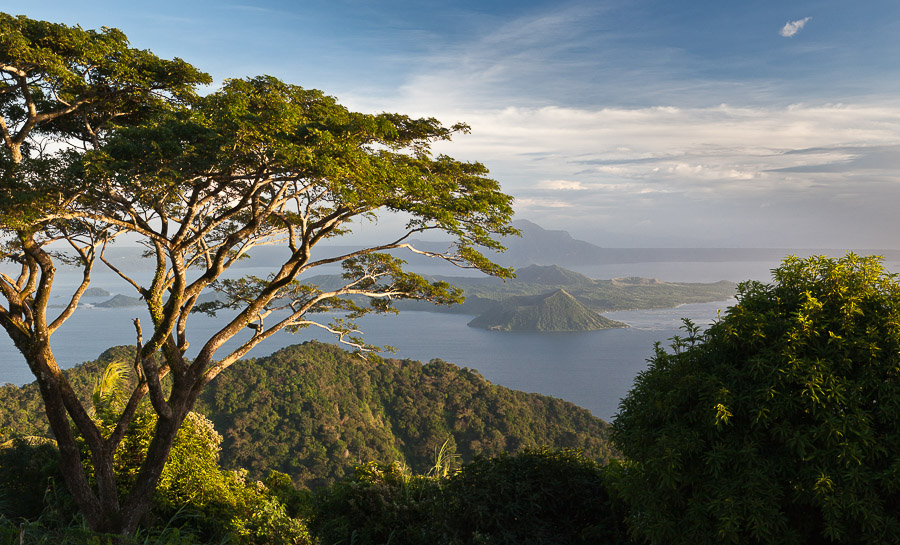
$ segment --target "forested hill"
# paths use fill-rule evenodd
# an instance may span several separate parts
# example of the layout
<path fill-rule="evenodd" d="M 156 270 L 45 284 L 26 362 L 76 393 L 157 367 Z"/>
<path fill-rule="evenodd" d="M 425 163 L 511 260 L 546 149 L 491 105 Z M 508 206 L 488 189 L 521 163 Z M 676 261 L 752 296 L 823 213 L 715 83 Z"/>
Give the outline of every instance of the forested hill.
<path fill-rule="evenodd" d="M 370 355 L 366 361 L 331 344 L 310 342 L 285 348 L 268 357 L 237 364 L 214 381 L 203 395 L 203 409 L 224 436 L 223 460 L 226 465 L 246 468 L 259 474 L 273 468 L 293 476 L 299 483 L 320 484 L 345 475 L 357 463 L 372 460 L 404 460 L 414 471 L 423 472 L 433 465 L 435 452 L 450 436 L 463 460 L 470 460 L 477 454 L 494 455 L 542 445 L 583 448 L 589 456 L 600 459 L 609 455 L 606 439 L 606 423 L 592 416 L 587 410 L 558 399 L 516 391 L 489 383 L 479 373 L 438 360 L 423 364 L 417 361 L 384 359 Z"/>
<path fill-rule="evenodd" d="M 365 360 L 328 343 L 309 342 L 283 349 L 269 356 L 237 363 L 207 386 L 197 408 L 211 419 L 224 438 L 222 456 L 223 466 L 248 469 L 253 477 L 262 477 L 272 468 L 291 475 L 298 484 L 309 486 L 327 484 L 350 473 L 359 462 L 401 460 L 420 473 L 433 466 L 435 452 L 449 437 L 464 462 L 479 454 L 494 455 L 543 445 L 584 449 L 589 458 L 608 459 L 607 424 L 574 404 L 546 396 L 516 391 L 489 383 L 478 372 L 438 360 L 423 364 L 417 361 L 385 359 L 370 354 Z M 10 385 L 0 388 L 0 429 L 7 434 L 46 434 L 46 426 L 36 389 L 33 383 L 20 388 Z M 84 392 L 103 366 L 95 362 L 69 371 L 77 388 Z M 107 352 L 105 360 L 115 355 L 125 356 L 126 349 Z"/>

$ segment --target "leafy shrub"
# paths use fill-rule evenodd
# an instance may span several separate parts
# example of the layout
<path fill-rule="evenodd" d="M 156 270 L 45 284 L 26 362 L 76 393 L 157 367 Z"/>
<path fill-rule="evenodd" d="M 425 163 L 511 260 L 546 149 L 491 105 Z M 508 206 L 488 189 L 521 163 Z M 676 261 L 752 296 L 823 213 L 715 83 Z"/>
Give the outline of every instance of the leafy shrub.
<path fill-rule="evenodd" d="M 449 509 L 455 534 L 462 543 L 511 544 L 615 544 L 627 542 L 622 511 L 611 500 L 604 477 L 604 469 L 595 462 L 584 457 L 578 451 L 566 450 L 559 451 L 538 450 L 524 452 L 514 456 L 506 454 L 493 458 L 479 458 L 463 467 L 459 473 L 450 478 L 445 489 L 446 496 L 452 502 Z"/>
<path fill-rule="evenodd" d="M 218 464 L 218 453 L 222 439 L 208 419 L 195 413 L 190 413 L 178 433 L 168 460 L 157 487 L 152 513 L 159 520 L 169 520 L 176 517 L 184 521 L 185 527 L 195 529 L 203 539 L 230 538 L 239 543 L 281 545 L 310 542 L 303 522 L 289 516 L 277 496 L 269 491 L 263 483 L 246 479 L 246 471 L 222 471 Z M 116 471 L 123 476 L 136 474 L 139 460 L 149 444 L 155 417 L 151 412 L 136 418 L 117 454 L 115 465 Z"/>
<path fill-rule="evenodd" d="M 615 444 L 627 459 L 617 485 L 630 507 L 634 529 L 654 542 L 693 545 L 730 543 L 753 544 L 900 544 L 900 321 L 900 282 L 874 259 L 849 255 L 843 258 L 789 258 L 774 273 L 774 284 L 751 282 L 740 286 L 737 304 L 703 334 L 689 325 L 687 339 L 676 339 L 673 354 L 658 348 L 647 371 L 640 375 L 613 425 Z"/>
<path fill-rule="evenodd" d="M 10 519 L 36 519 L 45 511 L 46 502 L 57 497 L 58 487 L 62 489 L 62 495 L 53 507 L 56 511 L 63 511 L 59 515 L 69 519 L 74 513 L 74 505 L 65 493 L 59 468 L 59 453 L 54 443 L 49 440 L 31 437 L 20 437 L 8 441 L 0 446 L 0 505 L 0 515 Z"/>
<path fill-rule="evenodd" d="M 408 469 L 398 463 L 384 464 L 372 462 L 356 468 L 354 477 L 338 483 L 329 488 L 319 490 L 315 497 L 309 528 L 318 537 L 323 545 L 342 543 L 359 545 L 402 544 L 432 545 L 447 542 L 441 534 L 442 480 L 435 478 L 411 475 Z"/>
<path fill-rule="evenodd" d="M 136 542 L 180 544 L 228 540 L 234 543 L 286 545 L 311 543 L 303 521 L 287 514 L 284 504 L 264 484 L 246 479 L 246 471 L 222 471 L 217 463 L 221 437 L 205 417 L 191 413 L 180 430 L 157 488 L 149 526 L 132 539 Z M 89 531 L 80 520 L 71 499 L 66 492 L 59 473 L 59 455 L 54 442 L 47 440 L 38 442 L 15 438 L 0 448 L 0 541 L 16 542 L 23 527 L 28 543 L 107 543 L 107 538 Z M 156 416 L 144 412 L 136 417 L 116 453 L 114 466 L 124 495 L 136 474 L 150 439 Z M 90 468 L 90 454 L 85 450 L 83 454 L 84 463 Z M 22 529 L 18 524 L 19 519 L 24 520 Z"/>
<path fill-rule="evenodd" d="M 572 545 L 581 543 L 595 545 L 627 543 L 622 509 L 613 503 L 607 492 L 604 469 L 575 451 L 535 450 L 513 455 L 477 459 L 449 477 L 412 476 L 398 464 L 386 465 L 372 463 L 358 467 L 355 477 L 318 493 L 310 528 L 323 545 L 337 544 L 448 545 L 550 544 Z"/>

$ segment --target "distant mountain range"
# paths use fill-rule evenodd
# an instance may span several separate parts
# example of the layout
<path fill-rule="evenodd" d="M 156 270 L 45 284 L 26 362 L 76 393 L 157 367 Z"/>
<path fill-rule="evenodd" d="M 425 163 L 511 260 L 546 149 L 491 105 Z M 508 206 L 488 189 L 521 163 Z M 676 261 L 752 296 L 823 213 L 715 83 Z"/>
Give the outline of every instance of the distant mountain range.
<path fill-rule="evenodd" d="M 780 261 L 784 256 L 794 254 L 802 257 L 819 254 L 842 255 L 849 249 L 746 248 L 607 248 L 574 238 L 565 230 L 549 230 L 527 220 L 516 220 L 512 224 L 523 233 L 521 237 L 503 237 L 501 241 L 507 249 L 504 253 L 486 252 L 494 261 L 504 266 L 518 268 L 533 264 L 566 266 L 623 264 L 657 262 L 721 262 Z M 288 248 L 276 246 L 261 246 L 250 251 L 251 258 L 236 264 L 234 268 L 275 266 L 287 257 Z M 107 250 L 107 257 L 123 270 L 130 271 L 146 269 L 146 262 L 141 256 L 144 248 L 117 246 Z M 313 253 L 314 259 L 339 255 L 359 248 L 359 246 L 318 246 Z M 411 266 L 435 266 L 436 260 L 401 250 L 393 253 L 409 262 Z M 440 252 L 448 250 L 451 242 L 412 240 L 413 245 L 421 249 Z M 879 254 L 890 260 L 900 260 L 900 250 L 886 249 L 852 249 L 857 253 L 864 255 Z M 453 267 L 447 265 L 448 272 Z"/>
<path fill-rule="evenodd" d="M 566 230 L 548 230 L 528 220 L 516 220 L 511 224 L 521 231 L 521 237 L 502 237 L 501 242 L 508 249 L 502 253 L 488 251 L 487 255 L 502 266 L 518 268 L 530 265 L 557 265 L 564 266 L 605 265 L 659 262 L 754 262 L 765 261 L 780 262 L 786 254 L 804 257 L 821 254 L 844 255 L 849 249 L 756 248 L 607 248 L 574 238 Z M 900 260 L 900 250 L 884 249 L 852 249 L 860 255 L 881 255 L 890 260 Z M 436 260 L 402 251 L 395 254 L 408 261 L 410 265 L 434 265 Z M 431 251 L 446 251 L 451 243 L 417 240 L 411 243 L 418 248 Z M 323 248 L 322 253 L 351 249 L 350 247 Z M 259 249 L 265 252 L 276 252 L 273 248 Z"/>
<path fill-rule="evenodd" d="M 584 265 L 601 265 L 658 262 L 701 262 L 780 261 L 784 256 L 792 254 L 803 257 L 822 253 L 842 255 L 850 250 L 842 249 L 743 248 L 607 248 L 574 238 L 565 230 L 548 230 L 528 220 L 516 220 L 512 224 L 523 233 L 521 237 L 505 237 L 501 240 L 507 248 L 507 252 L 492 255 L 496 261 L 505 266 L 521 267 L 532 264 L 569 266 Z M 856 249 L 855 252 L 866 255 L 877 254 L 889 259 L 900 259 L 900 251 L 879 249 Z"/>

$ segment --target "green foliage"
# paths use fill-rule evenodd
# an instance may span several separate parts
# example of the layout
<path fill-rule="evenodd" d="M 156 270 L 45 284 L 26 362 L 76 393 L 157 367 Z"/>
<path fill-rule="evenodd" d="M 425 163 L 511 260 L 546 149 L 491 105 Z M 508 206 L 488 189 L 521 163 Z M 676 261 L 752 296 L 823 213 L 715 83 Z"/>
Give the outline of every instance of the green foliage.
<path fill-rule="evenodd" d="M 246 471 L 228 471 L 220 469 L 217 459 L 221 437 L 204 416 L 191 413 L 180 430 L 157 489 L 151 516 L 153 524 L 129 539 L 135 542 L 184 543 L 231 541 L 246 544 L 302 544 L 310 542 L 305 526 L 296 516 L 298 498 L 294 497 L 295 512 L 289 516 L 279 494 L 269 490 L 266 485 L 247 479 Z M 60 483 L 58 451 L 52 441 L 15 439 L 0 447 L 0 482 L 6 501 L 0 501 L 0 517 L 14 521 L 26 519 L 26 535 L 42 543 L 59 533 L 71 534 L 72 543 L 105 543 L 104 538 L 87 530 L 79 523 L 74 504 Z M 133 483 L 149 442 L 156 419 L 152 413 L 142 413 L 134 421 L 116 454 L 114 465 L 123 493 Z M 284 497 L 290 497 L 292 487 L 273 478 L 272 482 Z M 0 525 L 0 536 L 18 534 L 17 525 Z M 85 465 L 90 468 L 89 452 L 84 451 Z"/>
<path fill-rule="evenodd" d="M 737 304 L 703 334 L 689 326 L 686 338 L 675 339 L 673 354 L 658 348 L 648 370 L 640 375 L 613 425 L 615 444 L 626 458 L 617 487 L 630 506 L 633 531 L 657 543 L 692 544 L 898 543 L 900 534 L 900 433 L 900 287 L 895 276 L 886 272 L 877 258 L 848 255 L 841 259 L 790 257 L 774 272 L 774 284 L 747 283 L 740 286 Z"/>
<path fill-rule="evenodd" d="M 221 438 L 210 421 L 202 416 L 191 412 L 179 431 L 157 488 L 152 514 L 160 521 L 178 517 L 186 521 L 186 527 L 198 533 L 202 539 L 229 538 L 238 543 L 253 544 L 284 544 L 305 543 L 309 542 L 303 522 L 288 516 L 284 506 L 261 482 L 247 480 L 246 471 L 229 471 L 220 469 L 218 462 Z M 151 413 L 144 413 L 135 420 L 117 452 L 114 467 L 122 485 L 126 487 L 137 477 L 139 465 L 151 439 L 156 417 Z"/>
<path fill-rule="evenodd" d="M 114 425 L 122 408 L 127 401 L 125 388 L 130 381 L 130 365 L 124 361 L 118 360 L 109 363 L 103 370 L 91 394 L 91 406 L 88 411 L 92 417 L 108 425 Z"/>
<path fill-rule="evenodd" d="M 603 461 L 611 455 L 606 442 L 606 423 L 568 402 L 536 394 L 527 394 L 491 384 L 477 373 L 436 359 L 429 363 L 384 359 L 371 355 L 364 360 L 333 345 L 311 342 L 285 348 L 265 358 L 235 364 L 229 373 L 218 377 L 205 391 L 198 406 L 224 432 L 223 459 L 227 467 L 244 467 L 259 479 L 273 469 L 292 476 L 298 485 L 312 487 L 328 484 L 351 474 L 353 467 L 368 460 L 399 460 L 422 474 L 434 465 L 434 456 L 449 436 L 462 460 L 470 461 L 477 455 L 493 456 L 546 445 L 584 449 L 588 456 Z"/>
<path fill-rule="evenodd" d="M 491 456 L 545 446 L 582 449 L 587 456 L 603 462 L 613 455 L 606 441 L 607 424 L 574 404 L 546 396 L 515 391 L 489 383 L 475 371 L 437 360 L 424 364 L 414 361 L 385 359 L 372 355 L 365 359 L 329 344 L 311 342 L 286 348 L 264 358 L 239 362 L 209 385 L 198 402 L 197 411 L 208 416 L 223 433 L 222 465 L 229 468 L 246 468 L 253 479 L 264 479 L 272 470 L 287 474 L 301 487 L 318 487 L 351 475 L 354 467 L 368 460 L 397 460 L 407 464 L 417 473 L 427 472 L 435 463 L 435 454 L 450 437 L 447 453 L 470 462 L 476 455 Z M 0 387 L 0 425 L 12 436 L 49 434 L 36 384 Z M 112 361 L 132 361 L 134 347 L 109 348 L 98 360 L 65 371 L 78 396 L 88 401 L 105 366 Z M 133 431 L 124 440 L 126 444 L 139 440 Z M 149 434 L 147 425 L 137 426 Z M 150 438 L 140 437 L 141 446 Z"/>
<path fill-rule="evenodd" d="M 37 383 L 33 382 L 22 386 L 10 384 L 0 386 L 0 441 L 15 437 L 28 436 L 51 437 L 49 426 Z M 76 394 L 85 406 L 89 407 L 93 405 L 93 393 L 97 386 L 97 380 L 110 363 L 118 361 L 134 361 L 134 346 L 117 346 L 105 350 L 95 361 L 83 363 L 75 367 L 63 371 Z M 134 377 L 129 375 L 126 380 L 131 381 Z M 129 381 L 129 387 L 134 384 Z"/>
<path fill-rule="evenodd" d="M 59 163 L 48 159 L 42 145 L 29 137 L 39 134 L 58 140 L 96 142 L 102 137 L 100 131 L 114 121 L 118 124 L 138 122 L 167 103 L 193 99 L 195 84 L 210 82 L 210 77 L 180 59 L 168 60 L 160 59 L 148 51 L 131 48 L 125 35 L 117 29 L 90 30 L 0 13 L 0 114 L 4 121 L 2 131 L 6 144 L 0 152 L 5 191 L 0 192 L 0 223 L 4 227 L 26 227 L 29 221 L 61 205 L 64 199 L 57 198 L 76 190 L 70 176 L 45 176 L 50 173 L 60 174 Z"/>
<path fill-rule="evenodd" d="M 35 437 L 20 437 L 0 444 L 0 505 L 0 518 L 4 517 L 11 520 L 28 519 L 35 519 L 41 516 L 66 523 L 74 516 L 75 509 L 62 484 L 62 478 L 59 468 L 59 453 L 55 445 L 51 440 Z"/>
<path fill-rule="evenodd" d="M 0 543 L 12 545 L 139 545 L 202 545 L 207 543 L 211 545 L 221 545 L 224 540 L 216 539 L 208 541 L 199 541 L 197 535 L 178 527 L 165 527 L 139 531 L 132 535 L 125 536 L 99 533 L 91 531 L 83 521 L 74 520 L 67 524 L 60 525 L 47 520 L 43 516 L 35 521 L 16 522 L 8 519 L 0 518 Z"/>
<path fill-rule="evenodd" d="M 129 48 L 127 39 L 120 30 L 109 28 L 96 31 L 30 19 L 24 16 L 15 17 L 5 13 L 0 15 L 0 56 L 12 67 L 23 67 L 31 84 L 41 92 L 41 107 L 47 111 L 52 111 L 83 102 L 95 103 L 103 100 L 136 101 L 136 95 L 142 100 L 161 100 L 161 95 L 153 96 L 153 91 L 164 90 L 180 98 L 193 97 L 193 84 L 210 82 L 209 76 L 201 73 L 180 59 L 168 61 L 157 58 L 148 51 Z"/>
<path fill-rule="evenodd" d="M 357 467 L 353 477 L 335 484 L 332 488 L 319 490 L 314 499 L 310 529 L 324 544 L 353 543 L 357 545 L 372 545 L 390 543 L 395 545 L 449 543 L 446 524 L 441 480 L 414 474 L 399 463 L 383 464 L 372 462 Z"/>
<path fill-rule="evenodd" d="M 358 467 L 355 476 L 317 494 L 310 527 L 323 544 L 352 543 L 363 545 L 389 543 L 397 545 L 432 544 L 462 545 L 467 544 L 549 544 L 572 545 L 580 543 L 596 545 L 628 543 L 620 508 L 609 499 L 602 467 L 572 451 L 551 451 L 541 450 L 490 458 L 479 458 L 448 477 L 415 476 L 399 464 L 385 465 L 371 463 Z"/>
<path fill-rule="evenodd" d="M 495 458 L 479 458 L 462 468 L 460 472 L 449 479 L 444 494 L 451 499 L 452 523 L 464 543 L 507 544 L 511 545 L 546 544 L 593 544 L 598 545 L 626 543 L 627 539 L 621 507 L 615 504 L 608 492 L 603 468 L 593 461 L 572 450 L 553 451 L 540 450 L 523 452 L 514 456 L 503 454 Z"/>
<path fill-rule="evenodd" d="M 0 387 L 0 437 L 0 441 L 6 441 L 13 437 L 30 435 L 49 436 L 49 428 L 43 404 L 37 383 L 30 383 L 20 387 L 13 384 L 7 384 Z"/>

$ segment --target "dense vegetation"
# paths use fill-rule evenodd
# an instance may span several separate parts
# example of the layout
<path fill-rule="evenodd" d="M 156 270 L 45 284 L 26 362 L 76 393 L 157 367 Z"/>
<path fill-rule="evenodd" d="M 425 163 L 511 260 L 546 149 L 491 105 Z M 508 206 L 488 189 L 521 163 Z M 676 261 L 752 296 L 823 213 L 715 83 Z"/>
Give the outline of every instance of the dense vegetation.
<path fill-rule="evenodd" d="M 590 310 L 567 292 L 561 288 L 550 293 L 534 296 L 521 296 L 511 297 L 502 301 L 495 306 L 469 322 L 468 326 L 501 331 L 588 331 L 628 326 L 626 324 L 608 319 Z"/>
<path fill-rule="evenodd" d="M 629 543 L 624 523 L 625 507 L 612 493 L 609 470 L 573 451 L 528 450 L 515 456 L 481 457 L 454 470 L 453 456 L 443 457 L 426 475 L 416 474 L 398 462 L 390 464 L 371 462 L 357 467 L 353 475 L 339 483 L 308 493 L 293 488 L 287 475 L 272 471 L 263 482 L 248 479 L 245 472 L 221 470 L 216 460 L 220 437 L 205 418 L 192 414 L 177 437 L 172 458 L 165 470 L 149 516 L 139 534 L 118 540 L 121 544 L 166 545 L 229 543 L 252 545 L 318 544 L 395 545 L 520 545 L 555 544 L 616 545 Z M 52 444 L 35 445 L 16 440 L 15 445 L 0 449 L 0 478 L 4 492 L 17 494 L 15 502 L 0 502 L 0 542 L 70 545 L 112 543 L 85 528 L 65 490 L 56 487 L 60 477 L 57 451 Z M 135 423 L 116 462 L 117 471 L 126 480 L 136 468 L 132 452 L 148 439 L 153 416 L 145 413 Z"/>
<path fill-rule="evenodd" d="M 515 456 L 502 455 L 494 458 L 480 458 L 444 478 L 412 475 L 398 465 L 369 464 L 359 467 L 354 477 L 316 495 L 310 529 L 320 537 L 323 544 L 352 543 L 359 545 L 433 545 L 437 544 L 530 545 L 547 544 L 570 545 L 608 545 L 628 543 L 624 522 L 624 507 L 611 497 L 607 472 L 596 463 L 572 451 L 527 451 Z"/>
<path fill-rule="evenodd" d="M 615 442 L 627 460 L 618 485 L 631 508 L 633 528 L 657 544 L 805 544 L 809 543 L 892 544 L 900 542 L 900 327 L 900 283 L 874 259 L 849 255 L 842 259 L 788 259 L 774 273 L 774 284 L 752 282 L 740 286 L 737 305 L 703 334 L 689 327 L 687 338 L 676 341 L 674 354 L 658 350 L 648 370 L 639 376 L 613 425 Z"/>
<path fill-rule="evenodd" d="M 239 364 L 212 383 L 200 405 L 212 420 L 196 414 L 187 419 L 163 474 L 141 539 L 166 543 L 216 542 L 226 538 L 238 543 L 310 543 L 305 519 L 323 543 L 423 543 L 432 538 L 444 543 L 618 543 L 624 532 L 621 515 L 614 516 L 601 463 L 609 460 L 605 423 L 570 403 L 540 395 L 518 392 L 489 384 L 478 373 L 437 360 L 427 363 L 369 358 L 364 360 L 333 345 L 312 342 L 286 348 L 266 358 Z M 25 417 L 42 413 L 34 384 L 21 387 L 6 385 L 0 392 L 0 416 L 7 440 L 0 446 L 0 538 L 17 539 L 19 527 L 4 520 L 36 519 L 25 527 L 28 540 L 82 543 L 92 535 L 79 523 L 74 505 L 60 484 L 59 455 L 53 442 L 36 436 L 47 433 L 46 423 Z M 137 474 L 141 451 L 147 448 L 156 416 L 150 411 L 137 416 L 121 444 L 114 466 L 122 486 L 127 487 Z M 133 348 L 116 346 L 98 359 L 68 371 L 70 381 L 89 404 L 99 377 L 111 361 L 129 361 Z M 583 449 L 590 457 L 571 451 L 540 451 L 541 444 Z M 587 499 L 575 507 L 571 504 L 572 493 Z M 83 450 L 86 467 L 90 467 L 90 451 Z M 313 495 L 301 492 L 306 486 L 317 490 Z"/>
<path fill-rule="evenodd" d="M 372 460 L 405 462 L 414 472 L 423 472 L 433 465 L 435 453 L 447 439 L 464 461 L 542 446 L 581 448 L 590 458 L 602 461 L 609 459 L 606 423 L 568 402 L 537 394 L 529 394 L 490 384 L 479 373 L 438 360 L 423 364 L 417 361 L 384 359 L 370 354 L 366 360 L 330 344 L 311 342 L 286 348 L 262 359 L 240 362 L 209 385 L 198 404 L 198 411 L 209 417 L 224 437 L 222 459 L 225 468 L 247 468 L 252 478 L 262 478 L 272 469 L 291 475 L 297 485 L 312 486 L 327 484 L 350 474 L 356 465 Z M 48 435 L 48 430 L 35 384 L 19 387 L 8 385 L 0 388 L 0 428 L 8 435 Z M 74 387 L 87 400 L 104 365 L 115 359 L 130 361 L 130 347 L 109 350 L 97 361 L 66 371 Z"/>
<path fill-rule="evenodd" d="M 272 475 L 266 484 L 248 479 L 245 471 L 230 471 L 221 469 L 218 462 L 221 437 L 204 417 L 191 412 L 176 437 L 172 454 L 165 468 L 140 534 L 115 539 L 119 543 L 146 543 L 184 544 L 232 542 L 249 545 L 272 545 L 305 544 L 312 542 L 302 519 L 289 515 L 284 503 L 275 490 L 279 490 L 278 475 Z M 95 544 L 114 542 L 111 535 L 102 540 L 87 528 L 70 495 L 62 485 L 59 452 L 54 442 L 14 439 L 0 447 L 0 542 Z M 140 461 L 151 439 L 156 417 L 152 412 L 145 411 L 140 413 L 129 428 L 114 460 L 114 469 L 123 487 L 131 486 L 138 474 Z M 80 453 L 87 471 L 91 472 L 90 453 L 81 440 Z"/>

